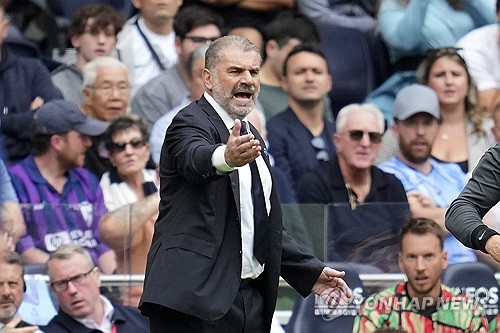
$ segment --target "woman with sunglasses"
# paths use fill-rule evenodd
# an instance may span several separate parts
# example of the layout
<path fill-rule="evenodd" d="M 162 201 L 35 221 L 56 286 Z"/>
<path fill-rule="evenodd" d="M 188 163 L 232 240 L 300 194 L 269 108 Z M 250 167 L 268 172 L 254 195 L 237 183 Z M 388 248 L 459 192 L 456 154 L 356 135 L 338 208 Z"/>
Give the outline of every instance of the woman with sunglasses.
<path fill-rule="evenodd" d="M 155 170 L 145 168 L 150 156 L 150 148 L 148 143 L 149 135 L 147 127 L 139 117 L 132 114 L 127 114 L 113 119 L 105 135 L 105 144 L 109 154 L 109 158 L 113 165 L 113 169 L 102 176 L 100 184 L 103 190 L 105 203 L 109 213 L 102 218 L 99 225 L 99 229 L 102 240 L 108 244 L 115 252 L 117 256 L 117 274 L 144 274 L 147 254 L 152 239 L 154 222 L 158 213 L 158 204 L 159 200 L 157 175 Z M 124 304 L 137 306 L 142 292 L 142 286 L 122 287 L 122 299 Z"/>
<path fill-rule="evenodd" d="M 494 23 L 496 20 L 493 6 L 490 0 L 382 0 L 378 15 L 380 33 L 388 50 L 391 70 L 395 73 L 368 96 L 364 102 L 377 104 L 382 110 L 389 125 L 392 124 L 391 108 L 396 94 L 402 87 L 416 82 L 415 75 L 415 70 L 428 51 L 435 48 L 455 45 L 458 40 L 469 32 L 479 27 Z"/>
<path fill-rule="evenodd" d="M 435 90 L 439 99 L 441 120 L 438 126 L 438 132 L 432 148 L 432 157 L 441 162 L 450 162 L 457 163 L 466 174 L 472 171 L 485 151 L 495 143 L 494 137 L 490 131 L 493 125 L 492 120 L 485 118 L 486 112 L 479 104 L 478 92 L 474 82 L 470 75 L 464 60 L 457 50 L 453 48 L 440 48 L 430 52 L 417 69 L 417 79 L 421 84 L 425 84 Z M 389 130 L 384 137 L 382 147 L 376 162 L 380 163 L 386 160 L 396 153 L 398 146 L 396 139 Z"/>

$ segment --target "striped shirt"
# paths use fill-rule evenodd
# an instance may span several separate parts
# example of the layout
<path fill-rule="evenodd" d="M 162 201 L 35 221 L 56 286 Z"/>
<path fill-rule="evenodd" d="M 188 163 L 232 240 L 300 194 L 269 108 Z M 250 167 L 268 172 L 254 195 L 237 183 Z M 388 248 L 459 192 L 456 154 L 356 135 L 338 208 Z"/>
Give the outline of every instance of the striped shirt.
<path fill-rule="evenodd" d="M 99 257 L 110 249 L 100 241 L 98 234 L 98 223 L 100 219 L 107 211 L 104 203 L 103 194 L 97 178 L 90 172 L 83 168 L 75 168 L 68 171 L 67 180 L 61 193 L 54 189 L 41 174 L 34 161 L 33 156 L 30 155 L 23 160 L 9 169 L 13 185 L 23 209 L 27 232 L 19 240 L 16 249 L 20 254 L 34 247 L 49 253 L 55 251 L 60 245 L 68 243 L 76 243 L 87 249 L 91 255 L 96 265 Z"/>

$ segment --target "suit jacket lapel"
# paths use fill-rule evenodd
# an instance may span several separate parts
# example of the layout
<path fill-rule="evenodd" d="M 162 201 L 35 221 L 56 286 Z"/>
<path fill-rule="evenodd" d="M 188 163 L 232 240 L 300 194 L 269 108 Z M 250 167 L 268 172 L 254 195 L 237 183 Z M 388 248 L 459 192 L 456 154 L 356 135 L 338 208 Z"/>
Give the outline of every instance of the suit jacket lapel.
<path fill-rule="evenodd" d="M 218 133 L 221 140 L 220 144 L 221 143 L 225 144 L 229 137 L 229 132 L 226 126 L 220 117 L 215 110 L 206 99 L 202 96 L 197 102 L 199 106 L 203 111 L 207 113 L 209 122 L 211 121 Z M 239 170 L 235 170 L 229 174 L 231 182 L 231 186 L 236 206 L 237 211 L 239 218 L 241 218 L 240 205 L 239 180 L 238 171 Z"/>

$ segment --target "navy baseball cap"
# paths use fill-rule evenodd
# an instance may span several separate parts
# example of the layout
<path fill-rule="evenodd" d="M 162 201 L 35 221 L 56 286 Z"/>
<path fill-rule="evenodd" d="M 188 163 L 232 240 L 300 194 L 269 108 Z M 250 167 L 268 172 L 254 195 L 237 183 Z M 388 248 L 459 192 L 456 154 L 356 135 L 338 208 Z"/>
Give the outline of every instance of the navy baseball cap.
<path fill-rule="evenodd" d="M 81 112 L 76 104 L 62 99 L 58 99 L 47 102 L 35 112 L 34 119 L 34 124 L 38 133 L 45 134 L 58 134 L 67 132 L 72 130 L 90 136 L 96 136 L 105 132 L 109 124 L 103 121 L 93 119 L 88 117 Z"/>

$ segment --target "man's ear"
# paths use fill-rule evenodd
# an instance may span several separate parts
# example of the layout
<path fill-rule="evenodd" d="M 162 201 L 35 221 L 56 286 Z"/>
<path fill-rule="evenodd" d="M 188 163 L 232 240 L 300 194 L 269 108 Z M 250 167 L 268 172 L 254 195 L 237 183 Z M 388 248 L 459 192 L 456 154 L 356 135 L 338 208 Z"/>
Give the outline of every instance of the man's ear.
<path fill-rule="evenodd" d="M 212 75 L 210 71 L 206 68 L 205 67 L 202 71 L 202 77 L 206 90 L 210 92 L 212 91 Z"/>
<path fill-rule="evenodd" d="M 79 49 L 80 47 L 80 35 L 75 35 L 71 36 L 70 40 L 72 45 L 75 49 Z"/>
<path fill-rule="evenodd" d="M 401 272 L 405 273 L 404 272 L 402 261 L 402 253 L 400 252 L 398 252 L 398 264 L 401 271 Z"/>

